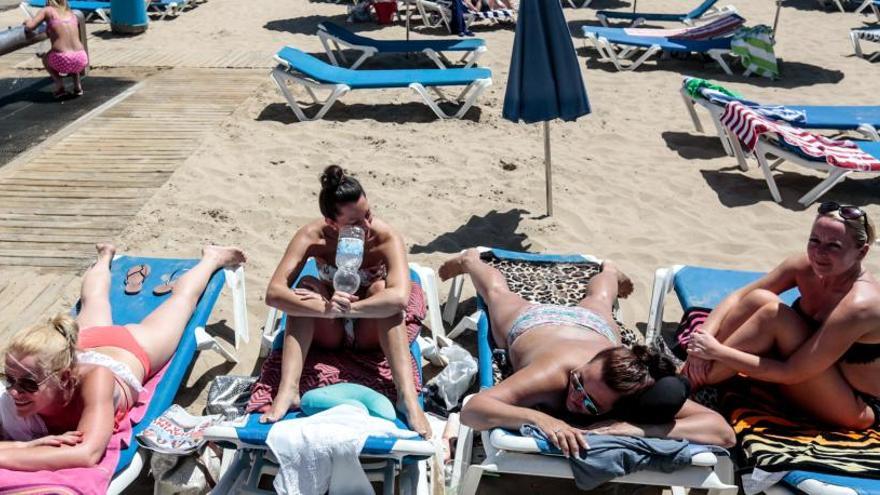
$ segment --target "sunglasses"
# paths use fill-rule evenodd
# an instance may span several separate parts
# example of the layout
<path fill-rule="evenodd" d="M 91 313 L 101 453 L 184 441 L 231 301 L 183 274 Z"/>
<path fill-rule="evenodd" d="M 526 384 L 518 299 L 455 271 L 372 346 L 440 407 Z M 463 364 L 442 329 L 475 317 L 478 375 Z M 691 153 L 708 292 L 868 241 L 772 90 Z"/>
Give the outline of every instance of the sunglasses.
<path fill-rule="evenodd" d="M 599 415 L 599 411 L 597 406 L 594 401 L 586 391 L 581 382 L 577 373 L 573 370 L 571 373 L 571 380 L 576 391 L 582 395 L 582 404 L 586 412 L 591 415 Z"/>
<path fill-rule="evenodd" d="M 0 374 L 0 380 L 7 390 L 16 389 L 24 393 L 32 394 L 38 392 L 41 386 L 56 374 L 54 372 L 43 379 L 38 381 L 33 378 L 27 377 L 15 378 L 5 374 Z"/>
<path fill-rule="evenodd" d="M 864 219 L 867 220 L 867 214 L 863 210 L 856 206 L 848 205 L 840 205 L 839 203 L 832 201 L 828 201 L 820 204 L 818 211 L 819 214 L 826 214 L 834 212 L 839 212 L 840 216 L 845 219 L 850 220 Z"/>

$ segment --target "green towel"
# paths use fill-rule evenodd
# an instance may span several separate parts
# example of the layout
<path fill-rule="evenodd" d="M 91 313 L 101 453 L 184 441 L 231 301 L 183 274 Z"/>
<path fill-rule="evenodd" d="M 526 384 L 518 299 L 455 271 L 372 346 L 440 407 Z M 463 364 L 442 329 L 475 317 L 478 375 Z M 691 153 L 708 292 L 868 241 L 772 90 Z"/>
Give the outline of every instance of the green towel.
<path fill-rule="evenodd" d="M 750 28 L 742 28 L 735 33 L 731 45 L 732 53 L 739 57 L 744 67 L 751 72 L 769 78 L 775 78 L 779 76 L 779 70 L 773 49 L 774 41 L 771 27 L 764 25 L 760 25 Z"/>
<path fill-rule="evenodd" d="M 701 90 L 706 89 L 714 90 L 736 99 L 741 99 L 742 96 L 722 86 L 707 80 L 693 77 L 687 77 L 684 81 L 684 87 L 689 96 L 693 98 L 701 98 Z"/>

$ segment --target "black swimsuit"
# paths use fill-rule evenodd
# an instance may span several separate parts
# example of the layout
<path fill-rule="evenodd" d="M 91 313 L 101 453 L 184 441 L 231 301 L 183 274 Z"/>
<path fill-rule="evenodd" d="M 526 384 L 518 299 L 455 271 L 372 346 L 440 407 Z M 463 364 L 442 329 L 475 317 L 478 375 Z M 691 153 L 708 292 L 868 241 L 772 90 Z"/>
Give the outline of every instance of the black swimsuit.
<path fill-rule="evenodd" d="M 841 356 L 841 361 L 850 364 L 865 364 L 870 363 L 880 358 L 880 344 L 869 344 L 856 342 Z M 822 322 L 817 320 L 803 310 L 800 304 L 802 298 L 798 298 L 792 305 L 792 309 L 800 316 L 804 319 L 810 329 L 814 331 L 821 327 Z"/>

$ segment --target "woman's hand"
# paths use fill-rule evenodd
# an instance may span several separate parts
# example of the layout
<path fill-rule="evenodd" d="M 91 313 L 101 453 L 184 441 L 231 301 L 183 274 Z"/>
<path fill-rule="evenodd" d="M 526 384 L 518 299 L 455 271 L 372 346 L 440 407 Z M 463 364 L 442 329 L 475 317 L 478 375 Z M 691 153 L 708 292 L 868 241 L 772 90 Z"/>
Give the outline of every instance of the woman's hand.
<path fill-rule="evenodd" d="M 712 367 L 712 361 L 700 358 L 695 355 L 689 355 L 680 373 L 689 380 L 693 388 L 697 389 L 701 387 L 706 383 L 708 375 Z"/>
<path fill-rule="evenodd" d="M 23 447 L 31 447 L 46 446 L 59 447 L 63 445 L 73 446 L 82 442 L 83 440 L 83 434 L 79 431 L 70 431 L 60 435 L 49 435 L 23 443 Z"/>
<path fill-rule="evenodd" d="M 719 352 L 723 346 L 715 337 L 699 330 L 693 333 L 688 348 L 688 354 L 707 361 L 713 361 L 719 359 Z"/>
<path fill-rule="evenodd" d="M 360 299 L 357 296 L 336 290 L 331 297 L 329 306 L 332 313 L 345 314 L 351 311 L 352 304 Z"/>
<path fill-rule="evenodd" d="M 585 431 L 581 429 L 573 427 L 562 421 L 547 415 L 543 415 L 535 424 L 554 446 L 561 450 L 564 456 L 568 457 L 573 454 L 579 457 L 582 451 L 586 451 L 589 447 L 584 436 Z"/>

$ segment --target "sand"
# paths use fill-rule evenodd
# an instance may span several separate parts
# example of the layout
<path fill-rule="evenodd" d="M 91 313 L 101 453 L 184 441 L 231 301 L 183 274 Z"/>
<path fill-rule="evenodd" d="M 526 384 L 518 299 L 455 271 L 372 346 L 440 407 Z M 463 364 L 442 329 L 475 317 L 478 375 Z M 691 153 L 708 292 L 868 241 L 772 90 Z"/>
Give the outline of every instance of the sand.
<path fill-rule="evenodd" d="M 317 216 L 318 173 L 329 164 L 341 164 L 364 184 L 375 215 L 397 227 L 405 237 L 410 259 L 435 268 L 453 252 L 480 245 L 538 252 L 581 252 L 615 260 L 635 281 L 635 293 L 623 303 L 624 321 L 642 329 L 647 318 L 654 269 L 676 263 L 767 271 L 787 256 L 803 251 L 816 206 L 804 210 L 795 201 L 818 182 L 819 175 L 785 164 L 777 174 L 784 202 L 773 202 L 759 170 L 741 173 L 713 135 L 696 133 L 677 93 L 684 75 L 712 78 L 758 101 L 801 104 L 876 104 L 877 66 L 852 56 L 847 30 L 864 25 L 865 17 L 821 10 L 812 0 L 787 0 L 782 12 L 776 54 L 782 59 L 783 76 L 777 82 L 757 77 L 728 76 L 715 66 L 694 60 L 650 62 L 636 72 L 618 72 L 584 47 L 579 26 L 595 20 L 595 9 L 564 9 L 574 36 L 593 112 L 574 123 L 552 123 L 555 215 L 545 217 L 543 146 L 540 126 L 511 123 L 500 118 L 514 29 L 502 26 L 475 29 L 490 48 L 480 64 L 492 69 L 494 84 L 463 120 L 439 121 L 411 90 L 357 91 L 345 96 L 322 122 L 298 123 L 268 77 L 148 203 L 117 242 L 123 250 L 148 255 L 194 255 L 204 242 L 241 245 L 248 252 L 247 281 L 251 345 L 241 351 L 241 363 L 232 369 L 214 356 L 201 357 L 180 400 L 193 411 L 199 410 L 212 373 L 252 373 L 256 368 L 256 338 L 267 310 L 263 300 L 266 283 L 296 229 Z M 274 51 L 287 43 L 313 53 L 322 50 L 314 32 L 319 21 L 344 22 L 346 5 L 322 2 L 262 0 L 212 0 L 175 20 L 152 23 L 147 34 L 129 39 L 107 38 L 107 26 L 90 25 L 95 45 L 103 49 L 141 51 L 159 47 L 190 52 L 264 51 L 266 68 Z M 824 198 L 865 206 L 870 216 L 878 219 L 877 179 L 858 175 L 835 188 Z M 734 0 L 737 9 L 752 23 L 773 23 L 774 4 L 765 0 Z M 350 25 L 377 39 L 403 38 L 402 26 Z M 675 12 L 697 1 L 653 0 L 638 3 L 640 10 Z M 427 66 L 427 61 L 390 57 L 366 67 Z M 228 306 L 221 303 L 212 318 L 223 335 L 223 321 L 232 319 Z M 595 0 L 593 8 L 630 9 L 630 4 L 619 0 Z M 437 38 L 443 32 L 415 30 L 413 38 Z M 876 272 L 879 258 L 872 252 L 865 261 Z M 670 307 L 666 319 L 673 322 L 679 313 Z"/>

